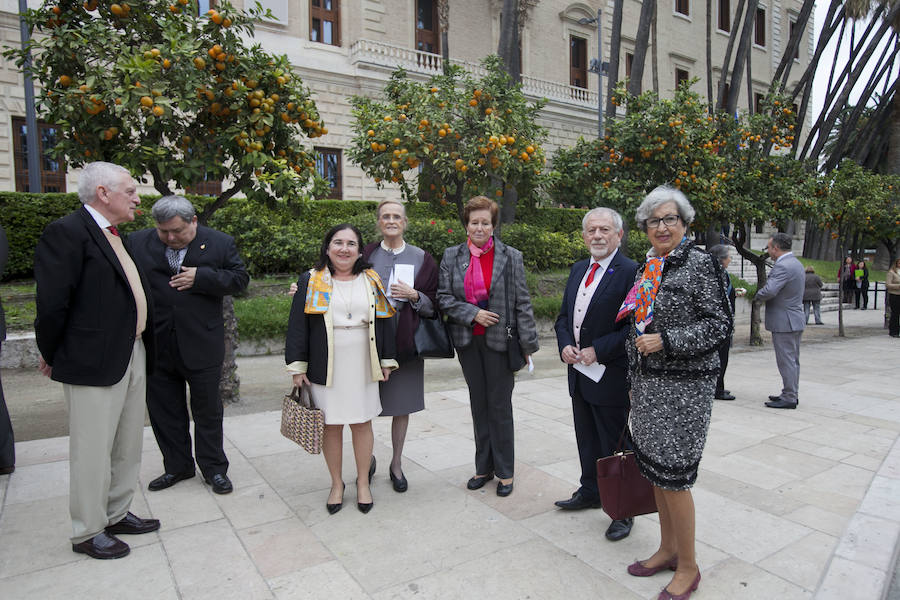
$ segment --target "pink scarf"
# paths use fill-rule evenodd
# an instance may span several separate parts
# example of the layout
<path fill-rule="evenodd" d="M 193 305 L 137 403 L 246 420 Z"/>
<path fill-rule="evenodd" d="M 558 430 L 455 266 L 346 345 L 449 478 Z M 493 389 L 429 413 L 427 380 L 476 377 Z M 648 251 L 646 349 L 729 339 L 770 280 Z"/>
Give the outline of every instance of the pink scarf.
<path fill-rule="evenodd" d="M 486 309 L 488 302 L 488 293 L 484 281 L 484 277 L 480 259 L 481 256 L 493 248 L 493 240 L 492 236 L 482 248 L 478 248 L 467 238 L 467 246 L 471 256 L 464 278 L 464 286 L 466 301 L 470 303 Z"/>

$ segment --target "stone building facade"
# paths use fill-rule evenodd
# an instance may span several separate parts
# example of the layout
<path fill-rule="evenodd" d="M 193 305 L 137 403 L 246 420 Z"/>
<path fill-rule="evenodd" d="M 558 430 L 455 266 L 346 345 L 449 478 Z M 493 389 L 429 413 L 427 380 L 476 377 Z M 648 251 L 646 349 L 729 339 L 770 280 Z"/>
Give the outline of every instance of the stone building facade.
<path fill-rule="evenodd" d="M 500 34 L 502 0 L 261 0 L 278 20 L 261 22 L 256 28 L 256 40 L 272 53 L 285 53 L 312 92 L 330 132 L 315 144 L 329 154 L 321 167 L 337 178 L 336 196 L 348 199 L 378 200 L 398 194 L 396 189 L 378 190 L 346 156 L 345 150 L 351 140 L 350 95 L 379 96 L 393 69 L 401 65 L 415 77 L 425 77 L 440 70 L 441 33 L 445 32 L 450 59 L 475 70 L 481 58 L 497 50 Z M 602 10 L 602 57 L 608 61 L 613 0 L 519 0 L 519 15 L 523 90 L 529 97 L 549 99 L 540 121 L 549 131 L 548 156 L 558 147 L 573 145 L 580 137 L 591 138 L 597 136 L 598 76 L 588 70 L 588 62 L 598 54 L 597 23 L 585 23 Z M 660 95 L 671 96 L 678 80 L 700 77 L 694 88 L 704 96 L 706 88 L 706 4 L 695 0 L 658 0 L 656 52 Z M 753 94 L 764 95 L 782 54 L 801 0 L 760 0 L 751 59 Z M 21 159 L 16 160 L 24 108 L 22 76 L 8 60 L 0 64 L 0 190 L 17 190 L 16 178 L 22 176 Z M 712 64 L 721 66 L 737 0 L 713 0 Z M 639 0 L 625 0 L 619 78 L 627 76 L 641 4 Z M 20 43 L 15 0 L 0 0 L 0 35 L 7 46 Z M 792 74 L 798 79 L 812 52 L 813 36 L 810 24 Z M 642 80 L 644 89 L 652 88 L 650 51 Z M 75 176 L 70 170 L 63 178 L 69 191 L 75 189 Z M 742 85 L 740 108 L 748 109 L 746 85 Z M 719 66 L 714 67 L 714 85 L 718 83 Z M 236 7 L 251 0 L 236 0 Z M 52 139 L 52 127 L 44 133 Z"/>

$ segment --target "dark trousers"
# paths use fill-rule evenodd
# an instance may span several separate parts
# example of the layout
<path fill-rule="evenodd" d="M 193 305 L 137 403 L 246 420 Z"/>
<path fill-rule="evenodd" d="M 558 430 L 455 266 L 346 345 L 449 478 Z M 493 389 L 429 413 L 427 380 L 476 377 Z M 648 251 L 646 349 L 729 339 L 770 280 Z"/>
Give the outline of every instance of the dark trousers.
<path fill-rule="evenodd" d="M 889 334 L 893 336 L 900 335 L 900 294 L 891 294 L 887 294 L 890 305 L 889 330 Z"/>
<path fill-rule="evenodd" d="M 159 341 L 158 360 L 153 374 L 148 379 L 147 403 L 151 425 L 164 460 L 164 466 L 167 473 L 194 472 L 194 459 L 191 452 L 190 417 L 194 420 L 194 444 L 197 463 L 206 479 L 218 473 L 225 474 L 229 464 L 223 448 L 223 407 L 219 394 L 219 384 L 221 376 L 221 365 L 199 370 L 189 370 L 184 367 L 176 341 L 176 335 L 174 330 Z M 190 387 L 190 416 L 188 412 L 186 386 Z"/>
<path fill-rule="evenodd" d="M 717 378 L 715 394 L 718 395 L 724 391 L 724 376 L 728 364 L 730 349 L 732 339 L 730 335 L 728 340 L 719 347 L 718 351 L 720 362 L 720 366 L 719 373 Z"/>
<path fill-rule="evenodd" d="M 868 288 L 855 288 L 855 308 L 859 310 L 862 301 L 862 307 L 864 310 L 867 309 L 868 301 Z"/>
<path fill-rule="evenodd" d="M 457 349 L 459 360 L 469 391 L 476 449 L 475 458 L 476 474 L 484 475 L 494 473 L 501 479 L 513 478 L 514 469 L 514 429 L 511 399 L 514 383 L 514 373 L 509 370 L 506 353 L 495 351 L 487 347 L 484 336 L 474 336 L 473 342 L 467 348 Z"/>
<path fill-rule="evenodd" d="M 15 464 L 15 457 L 14 436 L 11 422 L 2 387 L 2 381 L 0 381 L 0 467 L 13 467 Z M 0 351 L 2 351 L 2 344 L 0 344 Z"/>
<path fill-rule="evenodd" d="M 581 466 L 580 491 L 583 496 L 592 501 L 599 500 L 596 465 L 597 459 L 609 456 L 615 452 L 618 441 L 626 425 L 627 413 L 627 406 L 602 406 L 588 403 L 582 395 L 578 380 L 576 380 L 575 393 L 572 401 L 575 432 Z"/>

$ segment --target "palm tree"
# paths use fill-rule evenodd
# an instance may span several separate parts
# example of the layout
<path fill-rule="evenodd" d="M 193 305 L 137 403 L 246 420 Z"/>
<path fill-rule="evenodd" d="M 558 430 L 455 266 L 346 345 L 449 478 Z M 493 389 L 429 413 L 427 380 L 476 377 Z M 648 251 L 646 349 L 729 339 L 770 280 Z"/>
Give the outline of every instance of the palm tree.
<path fill-rule="evenodd" d="M 649 41 L 652 17 L 656 9 L 656 0 L 644 0 L 642 4 L 635 41 L 635 47 L 631 70 L 631 76 L 628 83 L 627 89 L 628 93 L 636 96 L 641 94 L 642 88 L 642 83 L 643 73 Z"/>

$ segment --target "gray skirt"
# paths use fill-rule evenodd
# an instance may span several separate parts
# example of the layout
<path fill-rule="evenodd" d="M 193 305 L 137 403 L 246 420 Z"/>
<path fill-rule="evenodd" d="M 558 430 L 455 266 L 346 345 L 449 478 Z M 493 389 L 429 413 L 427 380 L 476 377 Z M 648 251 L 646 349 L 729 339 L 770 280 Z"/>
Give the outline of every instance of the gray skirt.
<path fill-rule="evenodd" d="M 380 416 L 394 416 L 407 415 L 424 409 L 424 360 L 420 358 L 414 358 L 401 364 L 399 369 L 392 371 L 388 381 L 379 383 L 382 409 Z"/>
<path fill-rule="evenodd" d="M 630 427 L 634 449 L 640 471 L 654 486 L 673 491 L 689 489 L 695 482 L 710 423 L 712 402 L 716 383 L 715 377 L 701 377 L 692 379 L 672 378 L 642 374 L 632 378 Z"/>

